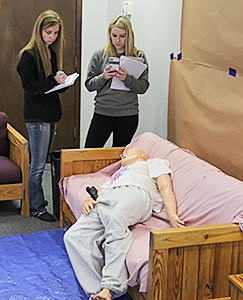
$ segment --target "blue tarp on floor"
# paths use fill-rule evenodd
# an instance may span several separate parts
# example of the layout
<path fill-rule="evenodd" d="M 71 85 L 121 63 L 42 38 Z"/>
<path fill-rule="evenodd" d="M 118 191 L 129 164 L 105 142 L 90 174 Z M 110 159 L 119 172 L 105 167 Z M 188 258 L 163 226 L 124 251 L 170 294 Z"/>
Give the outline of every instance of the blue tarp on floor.
<path fill-rule="evenodd" d="M 76 278 L 69 260 L 63 241 L 63 236 L 65 232 L 65 228 L 55 230 L 38 232 L 29 234 L 20 234 L 4 236 L 0 237 L 0 299 L 3 300 L 53 300 L 87 300 L 88 298 L 83 291 Z"/>

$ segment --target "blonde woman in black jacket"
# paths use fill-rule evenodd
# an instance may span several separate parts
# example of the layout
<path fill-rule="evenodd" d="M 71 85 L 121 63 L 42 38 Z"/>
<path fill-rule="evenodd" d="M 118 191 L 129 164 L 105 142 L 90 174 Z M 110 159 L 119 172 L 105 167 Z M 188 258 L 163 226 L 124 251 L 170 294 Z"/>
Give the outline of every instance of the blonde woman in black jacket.
<path fill-rule="evenodd" d="M 51 10 L 47 10 L 39 15 L 34 25 L 31 39 L 25 47 L 19 52 L 17 66 L 17 70 L 21 78 L 24 91 L 24 116 L 29 136 L 31 159 L 29 177 L 29 189 L 30 209 L 31 215 L 45 221 L 51 222 L 55 220 L 54 216 L 48 213 L 45 207 L 45 203 L 42 185 L 42 177 L 44 170 L 47 157 L 52 145 L 56 128 L 56 124 L 60 119 L 62 115 L 62 110 L 59 98 L 58 92 L 53 92 L 46 94 L 44 93 L 56 85 L 64 82 L 67 76 L 62 70 L 64 34 L 63 33 L 63 22 L 57 13 Z"/>

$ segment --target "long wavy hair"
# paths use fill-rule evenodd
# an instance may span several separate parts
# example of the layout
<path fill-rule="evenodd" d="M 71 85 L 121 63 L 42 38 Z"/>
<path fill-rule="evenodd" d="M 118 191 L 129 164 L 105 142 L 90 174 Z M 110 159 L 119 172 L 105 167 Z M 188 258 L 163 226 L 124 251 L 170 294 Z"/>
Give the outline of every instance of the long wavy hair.
<path fill-rule="evenodd" d="M 104 57 L 106 53 L 110 56 L 117 56 L 116 49 L 111 40 L 111 31 L 113 27 L 116 27 L 122 29 L 126 31 L 125 55 L 126 56 L 138 56 L 138 51 L 139 51 L 134 45 L 134 34 L 132 29 L 132 25 L 129 19 L 124 15 L 118 15 L 113 19 L 109 25 L 108 30 L 108 43 L 104 48 Z"/>
<path fill-rule="evenodd" d="M 18 64 L 20 60 L 24 51 L 30 49 L 36 49 L 41 59 L 44 69 L 46 77 L 52 73 L 52 69 L 46 46 L 44 41 L 42 37 L 42 31 L 47 28 L 52 26 L 59 25 L 59 30 L 57 38 L 51 46 L 55 52 L 57 57 L 57 66 L 58 70 L 62 70 L 63 64 L 63 57 L 64 35 L 64 28 L 63 23 L 59 15 L 55 12 L 51 10 L 48 10 L 41 13 L 37 18 L 34 25 L 31 38 L 27 45 L 20 50 L 17 60 Z"/>

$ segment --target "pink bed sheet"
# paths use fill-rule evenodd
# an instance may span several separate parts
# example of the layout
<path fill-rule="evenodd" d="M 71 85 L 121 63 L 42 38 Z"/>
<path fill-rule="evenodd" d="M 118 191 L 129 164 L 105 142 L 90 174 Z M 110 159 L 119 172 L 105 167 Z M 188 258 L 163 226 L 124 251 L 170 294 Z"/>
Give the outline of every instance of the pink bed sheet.
<path fill-rule="evenodd" d="M 243 231 L 243 182 L 227 175 L 214 166 L 198 158 L 189 151 L 178 147 L 174 144 L 152 133 L 146 132 L 135 139 L 126 147 L 137 147 L 142 149 L 148 154 L 149 158 L 159 157 L 168 160 L 174 175 L 172 182 L 175 195 L 176 196 L 178 213 L 182 220 L 186 222 L 186 226 L 227 223 L 239 223 Z M 131 228 L 133 235 L 133 243 L 127 255 L 127 265 L 129 273 L 129 278 L 126 283 L 130 286 L 140 285 L 140 292 L 147 292 L 147 282 L 149 251 L 149 242 L 150 230 L 157 229 L 165 229 L 171 227 L 166 211 L 163 208 L 160 213 L 154 213 L 150 220 L 142 224 L 137 224 Z M 88 195 L 85 189 L 88 186 L 94 185 L 98 188 L 109 179 L 112 174 L 120 167 L 120 161 L 95 173 L 83 175 L 76 175 L 61 179 L 59 186 L 66 200 L 77 219 L 81 216 L 81 205 Z"/>

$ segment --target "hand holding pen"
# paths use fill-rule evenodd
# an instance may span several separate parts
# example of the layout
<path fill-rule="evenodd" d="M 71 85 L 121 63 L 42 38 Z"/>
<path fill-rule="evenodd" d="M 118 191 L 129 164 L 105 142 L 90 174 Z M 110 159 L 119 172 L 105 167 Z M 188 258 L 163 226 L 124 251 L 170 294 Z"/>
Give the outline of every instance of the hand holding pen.
<path fill-rule="evenodd" d="M 66 78 L 67 78 L 67 75 L 62 71 L 58 71 L 54 77 L 54 78 L 57 82 L 57 83 L 61 84 L 59 83 L 64 83 Z"/>

